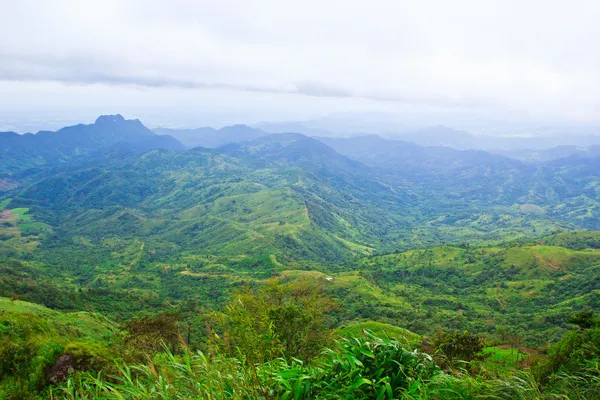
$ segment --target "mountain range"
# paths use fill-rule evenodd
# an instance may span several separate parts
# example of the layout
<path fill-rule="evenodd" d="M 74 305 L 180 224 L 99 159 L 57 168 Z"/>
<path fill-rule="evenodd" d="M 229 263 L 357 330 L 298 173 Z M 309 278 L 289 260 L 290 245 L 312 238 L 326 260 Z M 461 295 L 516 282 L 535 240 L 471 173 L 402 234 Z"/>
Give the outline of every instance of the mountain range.
<path fill-rule="evenodd" d="M 386 139 L 375 135 L 346 138 L 308 137 L 298 133 L 269 134 L 241 125 L 216 130 L 168 131 L 177 136 L 188 135 L 187 146 L 202 142 L 208 146 L 188 148 L 171 135 L 157 135 L 137 120 L 126 120 L 119 115 L 99 117 L 94 124 L 68 127 L 58 131 L 24 135 L 4 134 L 2 154 L 19 156 L 17 165 L 14 157 L 3 157 L 0 168 L 5 174 L 3 190 L 13 207 L 29 208 L 38 220 L 69 237 L 102 238 L 113 235 L 147 240 L 187 251 L 199 246 L 213 254 L 249 254 L 268 253 L 287 259 L 322 261 L 341 260 L 354 255 L 445 242 L 501 240 L 505 238 L 549 233 L 557 229 L 600 228 L 597 220 L 600 158 L 572 156 L 534 164 L 479 150 L 460 150 L 439 146 L 422 146 L 409 142 Z M 63 250 L 72 251 L 73 242 L 68 239 Z M 3 243 L 8 254 L 16 247 Z"/>
<path fill-rule="evenodd" d="M 94 123 L 34 134 L 0 133 L 0 309 L 0 354 L 1 364 L 13 369 L 0 376 L 0 399 L 7 390 L 20 389 L 12 398 L 26 398 L 31 393 L 49 393 L 47 374 L 64 356 L 86 361 L 94 383 L 114 360 L 135 360 L 127 345 L 134 330 L 157 351 L 167 350 L 156 341 L 170 320 L 173 343 L 185 343 L 185 351 L 173 356 L 178 370 L 186 369 L 178 360 L 193 346 L 201 349 L 221 326 L 210 324 L 220 308 L 227 314 L 256 288 L 271 288 L 274 297 L 287 287 L 297 287 L 298 302 L 265 312 L 292 333 L 296 324 L 304 323 L 302 298 L 325 299 L 332 308 L 325 316 L 337 335 L 351 329 L 359 334 L 374 327 L 415 342 L 424 334 L 423 347 L 444 330 L 477 332 L 490 355 L 507 353 L 509 340 L 520 360 L 535 361 L 549 344 L 568 337 L 572 313 L 597 308 L 600 301 L 600 231 L 600 176 L 600 156 L 596 147 L 564 147 L 497 154 L 478 149 L 461 149 L 368 135 L 346 137 L 308 136 L 301 133 L 269 133 L 245 126 L 191 130 L 157 130 L 161 136 L 138 121 L 116 116 L 100 116 Z M 487 371 L 498 371 L 497 361 L 479 356 Z M 162 372 L 159 358 L 170 358 L 165 352 L 152 359 Z M 234 325 L 242 333 L 252 323 Z M 33 382 L 29 388 L 14 382 Z"/>
<path fill-rule="evenodd" d="M 0 174 L 7 175 L 13 174 L 35 166 L 46 165 L 56 165 L 62 163 L 100 154 L 118 149 L 126 149 L 131 151 L 142 152 L 156 148 L 181 150 L 185 148 L 179 141 L 168 135 L 158 135 L 147 128 L 138 120 L 126 120 L 120 115 L 101 116 L 92 124 L 86 125 L 82 124 L 66 127 L 56 131 L 42 131 L 35 133 L 19 134 L 12 132 L 0 132 L 0 154 L 3 160 L 0 164 Z"/>
<path fill-rule="evenodd" d="M 181 129 L 159 128 L 154 129 L 155 133 L 163 135 L 169 135 L 174 137 L 183 143 L 186 147 L 190 148 L 199 146 L 209 148 L 214 148 L 231 143 L 239 143 L 248 141 L 268 135 L 268 133 L 256 128 L 252 128 L 246 125 L 235 125 L 224 127 L 220 129 L 216 129 L 209 127 L 190 129 Z"/>

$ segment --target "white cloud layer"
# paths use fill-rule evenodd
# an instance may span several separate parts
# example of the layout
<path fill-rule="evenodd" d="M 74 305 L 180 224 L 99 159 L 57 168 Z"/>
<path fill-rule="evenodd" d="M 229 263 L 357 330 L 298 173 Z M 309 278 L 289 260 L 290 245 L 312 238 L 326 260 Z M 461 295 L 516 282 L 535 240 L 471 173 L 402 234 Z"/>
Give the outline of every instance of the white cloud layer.
<path fill-rule="evenodd" d="M 36 89 L 43 93 L 51 81 L 69 85 L 64 94 L 67 102 L 91 101 L 102 86 L 137 92 L 136 101 L 141 101 L 149 89 L 154 106 L 160 106 L 162 93 L 168 93 L 173 103 L 189 101 L 190 92 L 202 99 L 217 97 L 223 102 L 253 92 L 264 107 L 282 111 L 288 106 L 302 107 L 312 101 L 338 111 L 349 99 L 356 109 L 367 101 L 372 109 L 374 104 L 422 104 L 443 107 L 477 107 L 505 112 L 514 110 L 536 116 L 600 122 L 600 53 L 596 49 L 600 34 L 600 4 L 596 1 L 509 0 L 499 1 L 402 1 L 222 0 L 216 1 L 92 0 L 2 0 L 0 16 L 0 88 L 4 92 L 0 105 L 25 103 L 23 91 L 38 105 L 63 101 L 50 96 L 36 96 Z M 73 85 L 88 88 L 73 90 Z"/>

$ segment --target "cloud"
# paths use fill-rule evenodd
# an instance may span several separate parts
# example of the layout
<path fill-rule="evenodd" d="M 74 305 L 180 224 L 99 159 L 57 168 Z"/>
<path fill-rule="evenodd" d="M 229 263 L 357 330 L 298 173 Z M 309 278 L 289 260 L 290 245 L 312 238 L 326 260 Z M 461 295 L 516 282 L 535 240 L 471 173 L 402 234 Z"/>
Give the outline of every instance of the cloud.
<path fill-rule="evenodd" d="M 265 93 L 323 98 L 426 104 L 447 107 L 486 107 L 523 110 L 534 114 L 597 119 L 600 106 L 600 54 L 592 51 L 600 31 L 596 18 L 600 5 L 592 1 L 474 1 L 323 1 L 227 0 L 217 2 L 114 0 L 79 2 L 60 0 L 49 2 L 24 0 L 4 4 L 0 19 L 0 80 L 19 82 L 51 81 L 82 85 L 128 86 L 196 90 L 228 90 L 232 92 Z M 272 107 L 286 107 L 282 102 L 275 100 Z"/>

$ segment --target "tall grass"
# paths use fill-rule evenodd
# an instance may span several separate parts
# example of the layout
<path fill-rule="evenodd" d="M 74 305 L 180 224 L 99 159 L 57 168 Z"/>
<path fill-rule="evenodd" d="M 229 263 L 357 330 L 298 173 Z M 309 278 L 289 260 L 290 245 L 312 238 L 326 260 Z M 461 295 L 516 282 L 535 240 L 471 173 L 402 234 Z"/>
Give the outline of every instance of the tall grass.
<path fill-rule="evenodd" d="M 465 370 L 455 370 L 450 373 L 442 372 L 427 354 L 406 350 L 395 340 L 376 337 L 368 333 L 362 336 L 340 339 L 336 344 L 310 363 L 297 359 L 278 358 L 265 363 L 256 364 L 248 363 L 241 357 L 237 358 L 199 351 L 193 352 L 187 350 L 181 355 L 172 354 L 168 348 L 144 365 L 119 365 L 118 373 L 112 376 L 81 374 L 72 378 L 53 394 L 54 399 L 82 400 L 93 399 L 145 400 L 164 399 L 193 399 L 197 400 L 240 399 L 268 400 L 272 399 L 297 400 L 320 399 L 365 399 L 388 400 L 397 399 L 418 400 L 516 399 L 521 400 L 561 399 L 573 400 L 598 398 L 599 375 L 592 371 L 586 376 L 563 376 L 558 374 L 552 378 L 552 387 L 543 393 L 534 374 L 526 370 L 514 373 L 504 378 L 488 376 Z"/>

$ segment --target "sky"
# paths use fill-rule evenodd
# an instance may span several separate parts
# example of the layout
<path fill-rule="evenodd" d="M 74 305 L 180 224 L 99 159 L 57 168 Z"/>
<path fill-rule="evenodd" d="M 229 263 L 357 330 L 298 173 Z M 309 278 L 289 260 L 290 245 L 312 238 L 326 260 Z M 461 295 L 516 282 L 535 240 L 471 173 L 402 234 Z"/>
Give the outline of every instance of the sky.
<path fill-rule="evenodd" d="M 600 1 L 507 0 L 499 1 L 305 0 L 222 0 L 216 1 L 94 0 L 0 0 L 0 126 L 18 118 L 88 118 L 104 112 L 149 118 L 154 125 L 224 124 L 242 122 L 299 120 L 343 112 L 370 112 L 409 113 L 425 110 L 493 115 L 497 117 L 590 124 L 600 123 L 600 53 L 597 49 L 600 32 Z"/>

